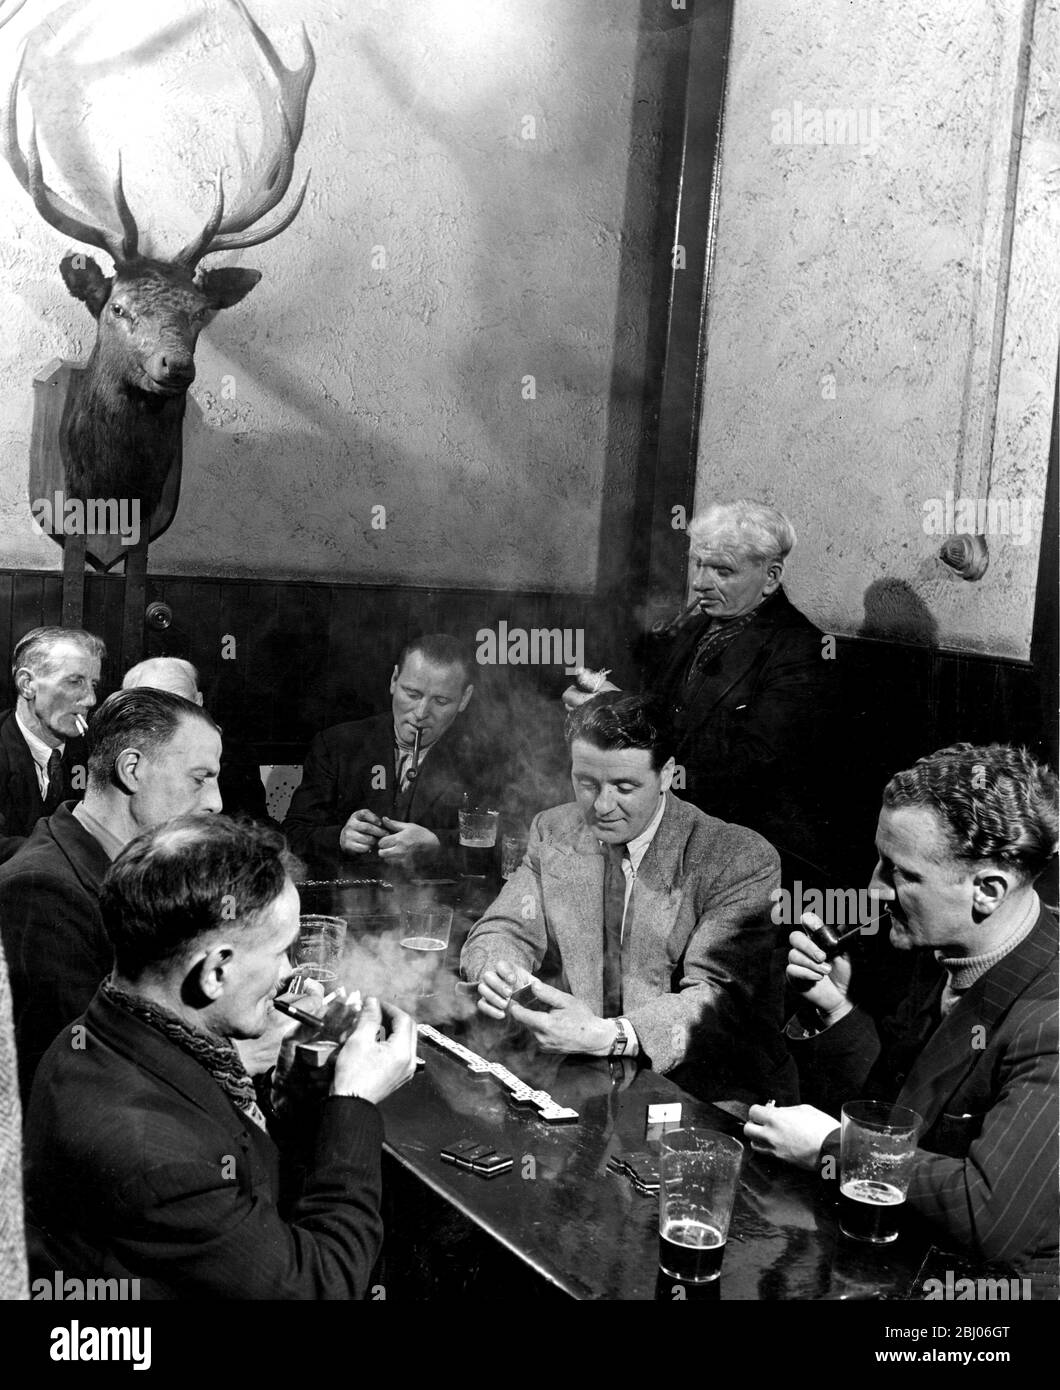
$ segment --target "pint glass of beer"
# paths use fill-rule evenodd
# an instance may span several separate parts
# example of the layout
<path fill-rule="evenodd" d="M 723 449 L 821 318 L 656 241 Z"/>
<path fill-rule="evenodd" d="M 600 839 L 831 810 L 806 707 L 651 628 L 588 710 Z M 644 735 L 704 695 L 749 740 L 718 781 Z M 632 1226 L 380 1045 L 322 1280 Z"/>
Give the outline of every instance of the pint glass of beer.
<path fill-rule="evenodd" d="M 337 984 L 344 950 L 347 927 L 346 919 L 332 916 L 314 915 L 301 915 L 299 938 L 289 955 L 295 970 L 304 977 L 318 980 L 328 993 Z"/>
<path fill-rule="evenodd" d="M 850 1238 L 874 1244 L 886 1244 L 898 1239 L 900 1221 L 911 1176 L 917 1140 L 924 1121 L 917 1113 L 905 1107 L 874 1101 L 857 1101 L 842 1106 L 839 1217 L 840 1230 Z"/>
<path fill-rule="evenodd" d="M 684 1283 L 705 1283 L 719 1278 L 744 1151 L 742 1143 L 713 1130 L 688 1128 L 666 1131 L 660 1146 L 659 1233 L 659 1264 L 663 1273 Z"/>
<path fill-rule="evenodd" d="M 493 870 L 499 818 L 499 812 L 485 807 L 475 806 L 465 800 L 465 805 L 458 811 L 459 825 L 459 838 L 464 861 L 464 874 L 468 877 L 488 877 Z"/>
<path fill-rule="evenodd" d="M 419 997 L 431 997 L 434 993 L 436 977 L 443 964 L 450 939 L 453 916 L 452 907 L 435 907 L 426 909 L 406 910 L 404 932 L 400 943 Z"/>

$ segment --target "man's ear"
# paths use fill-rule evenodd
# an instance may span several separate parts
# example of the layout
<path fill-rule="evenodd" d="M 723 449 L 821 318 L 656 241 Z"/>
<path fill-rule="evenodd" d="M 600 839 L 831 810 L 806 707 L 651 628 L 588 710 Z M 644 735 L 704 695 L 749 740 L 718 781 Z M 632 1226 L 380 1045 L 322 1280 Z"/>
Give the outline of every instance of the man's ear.
<path fill-rule="evenodd" d="M 98 318 L 109 297 L 113 283 L 113 278 L 105 276 L 95 260 L 81 252 L 67 254 L 60 262 L 60 272 L 70 294 L 84 303 L 94 318 Z"/>
<path fill-rule="evenodd" d="M 973 881 L 973 904 L 977 912 L 984 916 L 990 915 L 998 909 L 1007 896 L 1011 894 L 1014 885 L 1003 871 L 995 867 L 991 866 L 976 872 Z"/>
<path fill-rule="evenodd" d="M 214 1003 L 223 995 L 233 955 L 233 949 L 230 943 L 222 942 L 212 946 L 191 964 L 186 980 L 209 1002 Z"/>
<path fill-rule="evenodd" d="M 399 669 L 397 665 L 395 665 L 390 681 L 389 687 L 389 691 L 392 695 L 395 693 L 397 685 L 399 673 Z"/>
<path fill-rule="evenodd" d="M 470 683 L 465 689 L 458 706 L 458 713 L 463 712 L 469 704 L 474 692 L 474 686 Z"/>
<path fill-rule="evenodd" d="M 235 267 L 226 267 L 199 271 L 195 282 L 206 297 L 212 310 L 219 311 L 239 303 L 257 284 L 263 275 L 260 271 Z"/>
<path fill-rule="evenodd" d="M 15 674 L 15 684 L 18 695 L 22 698 L 28 699 L 32 698 L 33 690 L 34 673 L 28 667 L 19 667 Z"/>
<path fill-rule="evenodd" d="M 675 758 L 672 755 L 660 770 L 661 791 L 665 792 L 669 790 L 671 786 L 676 766 Z"/>
<path fill-rule="evenodd" d="M 130 794 L 134 794 L 139 788 L 142 769 L 142 755 L 140 751 L 134 748 L 122 749 L 115 760 L 113 770 L 113 778 L 119 787 Z"/>
<path fill-rule="evenodd" d="M 763 585 L 763 594 L 768 595 L 776 591 L 782 581 L 784 562 L 778 559 L 770 562 L 767 567 L 766 579 Z"/>

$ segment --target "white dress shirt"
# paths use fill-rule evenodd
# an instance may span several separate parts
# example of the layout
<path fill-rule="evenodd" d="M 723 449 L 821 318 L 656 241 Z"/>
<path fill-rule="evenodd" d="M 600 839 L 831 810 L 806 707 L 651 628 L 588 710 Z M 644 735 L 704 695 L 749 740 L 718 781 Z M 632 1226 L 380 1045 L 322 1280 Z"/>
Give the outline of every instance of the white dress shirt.
<path fill-rule="evenodd" d="M 625 923 L 634 886 L 641 862 L 657 831 L 664 813 L 666 803 L 665 794 L 661 794 L 657 809 L 643 832 L 625 845 L 621 863 L 626 882 L 622 928 L 622 939 L 624 940 Z M 615 1020 L 624 1033 L 626 1040 L 625 1056 L 632 1057 L 639 1053 L 639 1040 L 631 1023 L 623 1016 Z"/>
<path fill-rule="evenodd" d="M 25 741 L 33 759 L 40 793 L 42 800 L 46 798 L 49 786 L 49 779 L 47 770 L 49 761 L 53 752 L 63 753 L 66 745 L 62 743 L 53 749 L 28 728 L 22 718 L 20 709 L 16 706 L 15 719 L 18 727 Z"/>

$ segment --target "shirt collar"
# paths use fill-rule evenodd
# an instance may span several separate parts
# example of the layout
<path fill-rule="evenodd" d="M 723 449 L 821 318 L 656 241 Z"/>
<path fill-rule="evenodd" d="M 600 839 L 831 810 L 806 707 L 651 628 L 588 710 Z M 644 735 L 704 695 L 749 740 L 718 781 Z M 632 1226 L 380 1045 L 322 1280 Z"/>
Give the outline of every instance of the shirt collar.
<path fill-rule="evenodd" d="M 666 807 L 666 796 L 664 792 L 659 799 L 659 804 L 651 820 L 643 832 L 625 845 L 626 853 L 632 865 L 634 872 L 638 872 L 640 864 L 658 829 Z"/>
<path fill-rule="evenodd" d="M 86 811 L 84 803 L 80 802 L 73 808 L 71 813 L 89 834 L 98 841 L 110 861 L 113 862 L 124 848 L 124 843 L 96 818 Z"/>
<path fill-rule="evenodd" d="M 49 760 L 53 752 L 63 753 L 66 744 L 61 743 L 54 749 L 47 744 L 28 728 L 22 717 L 21 711 L 16 705 L 15 716 L 16 722 L 23 737 L 35 762 L 42 771 L 46 771 Z"/>

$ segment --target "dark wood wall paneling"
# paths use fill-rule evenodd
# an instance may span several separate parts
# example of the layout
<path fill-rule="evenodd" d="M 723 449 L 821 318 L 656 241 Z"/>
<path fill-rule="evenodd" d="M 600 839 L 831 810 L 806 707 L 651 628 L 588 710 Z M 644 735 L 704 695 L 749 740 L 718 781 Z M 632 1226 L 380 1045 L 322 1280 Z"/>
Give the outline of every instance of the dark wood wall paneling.
<path fill-rule="evenodd" d="M 165 600 L 174 612 L 169 630 L 148 633 L 148 653 L 188 656 L 201 669 L 206 702 L 218 719 L 261 748 L 263 761 L 299 761 L 307 739 L 319 728 L 386 707 L 389 675 L 398 650 L 409 636 L 431 630 L 446 630 L 473 640 L 477 631 L 507 621 L 511 627 L 584 629 L 588 664 L 615 664 L 616 625 L 610 607 L 587 596 L 148 576 L 148 600 Z M 860 638 L 837 639 L 836 672 L 858 731 L 858 766 L 850 774 L 872 785 L 925 752 L 957 739 L 1025 742 L 1037 755 L 1055 762 L 1055 731 L 1042 706 L 1042 691 L 1053 679 L 1046 667 L 1056 648 L 1040 641 L 1033 664 Z M 60 574 L 0 572 L 0 650 L 9 655 L 15 639 L 34 625 L 60 622 Z M 559 667 L 501 667 L 477 673 L 482 696 L 505 701 L 512 690 L 527 693 L 527 704 L 512 707 L 519 715 L 557 697 L 567 680 Z M 122 577 L 88 576 L 86 590 L 86 625 L 117 651 L 121 625 Z M 106 690 L 117 688 L 121 672 L 110 667 L 103 673 Z M 224 637 L 235 638 L 235 660 L 221 660 Z"/>
<path fill-rule="evenodd" d="M 607 618 L 587 596 L 261 581 L 246 581 L 148 576 L 147 601 L 163 600 L 173 611 L 172 627 L 162 632 L 147 630 L 145 654 L 186 656 L 200 669 L 205 702 L 217 719 L 257 746 L 264 762 L 300 762 L 307 739 L 320 728 L 388 707 L 388 680 L 398 651 L 410 635 L 445 630 L 475 643 L 475 633 L 506 620 L 510 628 L 580 628 L 601 638 L 589 637 L 588 658 L 603 661 Z M 18 637 L 35 625 L 60 623 L 60 574 L 0 571 L 0 647 L 6 659 Z M 516 719 L 551 706 L 568 680 L 560 667 L 503 666 L 475 673 L 481 699 L 500 700 Z M 86 580 L 85 626 L 103 637 L 111 654 L 119 650 L 123 580 L 120 575 L 89 575 Z M 122 673 L 111 656 L 102 676 L 106 692 L 118 687 Z M 225 640 L 234 639 L 235 659 L 223 659 Z M 9 678 L 3 705 L 14 699 Z"/>

